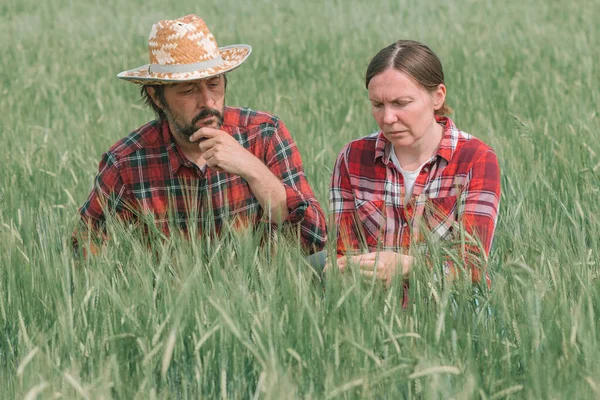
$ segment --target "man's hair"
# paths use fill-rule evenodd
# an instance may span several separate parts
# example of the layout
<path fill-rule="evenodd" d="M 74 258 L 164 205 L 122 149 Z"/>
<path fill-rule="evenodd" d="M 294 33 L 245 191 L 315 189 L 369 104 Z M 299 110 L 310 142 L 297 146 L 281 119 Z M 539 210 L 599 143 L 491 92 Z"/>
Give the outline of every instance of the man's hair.
<path fill-rule="evenodd" d="M 148 92 L 148 88 L 153 88 L 157 97 L 161 104 L 166 105 L 166 100 L 164 94 L 164 89 L 166 85 L 157 84 L 159 85 L 142 85 L 140 89 L 140 93 L 142 98 L 142 102 L 153 110 L 155 114 L 157 119 L 161 122 L 166 119 L 166 115 L 162 109 L 156 104 L 151 97 Z M 225 90 L 227 86 L 227 75 L 223 74 Z"/>
<path fill-rule="evenodd" d="M 164 85 L 142 85 L 140 92 L 142 99 L 143 103 L 152 108 L 155 114 L 157 119 L 161 122 L 165 120 L 166 116 L 163 110 L 155 103 L 151 97 L 148 92 L 148 88 L 153 88 L 161 104 L 165 104 L 164 89 Z"/>
<path fill-rule="evenodd" d="M 409 76 L 429 92 L 435 91 L 440 84 L 444 84 L 444 75 L 441 62 L 437 56 L 430 48 L 423 44 L 412 40 L 400 40 L 379 51 L 371 61 L 367 69 L 366 74 L 365 84 L 367 88 L 372 78 L 390 68 L 393 68 Z M 446 115 L 452 112 L 451 108 L 444 102 L 441 108 L 435 111 L 435 115 Z"/>

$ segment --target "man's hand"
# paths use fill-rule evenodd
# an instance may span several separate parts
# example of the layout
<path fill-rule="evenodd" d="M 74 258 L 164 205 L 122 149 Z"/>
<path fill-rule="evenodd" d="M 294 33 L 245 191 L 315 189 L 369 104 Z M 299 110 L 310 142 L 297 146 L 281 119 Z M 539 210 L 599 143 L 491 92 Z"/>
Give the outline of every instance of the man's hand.
<path fill-rule="evenodd" d="M 410 271 L 413 260 L 412 256 L 405 255 L 395 252 L 386 251 L 382 252 L 374 252 L 361 255 L 337 258 L 337 264 L 339 269 L 342 273 L 347 269 L 348 265 L 357 265 L 360 269 L 360 273 L 366 277 L 375 277 L 380 280 L 384 281 L 386 285 L 391 284 L 394 276 L 401 273 L 403 277 L 407 277 Z M 331 267 L 331 262 L 328 260 L 325 270 Z"/>
<path fill-rule="evenodd" d="M 197 131 L 190 137 L 191 141 L 203 139 L 198 145 L 200 149 L 208 167 L 221 172 L 225 172 L 239 176 L 246 180 L 253 194 L 270 220 L 275 223 L 283 223 L 289 215 L 286 190 L 281 181 L 262 161 L 247 150 L 228 133 L 214 128 L 204 127 Z"/>
<path fill-rule="evenodd" d="M 195 141 L 200 139 L 204 139 L 199 143 L 199 147 L 203 154 L 203 157 L 206 161 L 207 166 L 220 172 L 226 172 L 246 178 L 249 172 L 264 169 L 264 164 L 251 153 L 247 150 L 228 133 L 218 129 L 207 127 L 203 127 L 197 131 L 190 137 L 190 141 Z"/>

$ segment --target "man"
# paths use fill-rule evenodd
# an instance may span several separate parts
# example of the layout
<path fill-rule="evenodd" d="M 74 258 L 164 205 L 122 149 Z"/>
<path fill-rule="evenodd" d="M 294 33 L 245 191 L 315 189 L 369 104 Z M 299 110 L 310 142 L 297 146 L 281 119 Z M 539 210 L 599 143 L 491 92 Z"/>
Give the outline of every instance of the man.
<path fill-rule="evenodd" d="M 220 47 L 202 19 L 192 14 L 178 19 L 161 21 L 152 27 L 149 39 L 150 64 L 120 73 L 118 77 L 141 85 L 142 98 L 156 111 L 158 119 L 141 127 L 115 144 L 103 156 L 92 192 L 80 211 L 85 231 L 91 228 L 95 233 L 103 228 L 108 212 L 128 221 L 139 221 L 140 217 L 151 215 L 155 224 L 167 234 L 174 225 L 186 232 L 193 224 L 204 234 L 208 225 L 218 234 L 226 222 L 238 227 L 255 226 L 263 222 L 275 227 L 286 226 L 299 233 L 302 245 L 310 253 L 320 250 L 325 246 L 326 231 L 324 214 L 307 181 L 298 150 L 283 122 L 268 113 L 225 106 L 226 73 L 240 66 L 250 54 L 252 48 L 246 44 Z"/>

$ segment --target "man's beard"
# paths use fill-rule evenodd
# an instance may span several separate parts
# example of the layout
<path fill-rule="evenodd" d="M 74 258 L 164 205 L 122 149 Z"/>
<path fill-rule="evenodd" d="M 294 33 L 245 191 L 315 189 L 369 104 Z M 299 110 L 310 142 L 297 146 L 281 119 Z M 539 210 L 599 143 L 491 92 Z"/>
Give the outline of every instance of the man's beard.
<path fill-rule="evenodd" d="M 201 110 L 199 114 L 192 120 L 190 124 L 181 124 L 177 117 L 172 114 L 170 110 L 162 110 L 164 111 L 170 126 L 174 128 L 176 134 L 180 137 L 189 141 L 191 136 L 199 129 L 196 125 L 198 122 L 208 117 L 214 117 L 214 122 L 205 126 L 218 129 L 222 126 L 224 121 L 222 112 L 215 109 L 206 108 Z M 195 142 L 201 141 L 201 139 Z"/>

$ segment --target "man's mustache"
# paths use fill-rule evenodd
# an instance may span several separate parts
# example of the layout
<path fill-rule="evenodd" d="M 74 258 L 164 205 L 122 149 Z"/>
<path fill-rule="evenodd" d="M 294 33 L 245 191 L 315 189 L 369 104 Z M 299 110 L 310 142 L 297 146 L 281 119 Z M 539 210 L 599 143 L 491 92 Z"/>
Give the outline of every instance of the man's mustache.
<path fill-rule="evenodd" d="M 217 110 L 208 108 L 204 108 L 206 109 L 201 110 L 199 114 L 193 119 L 191 125 L 193 126 L 199 121 L 212 116 L 217 117 L 218 121 L 222 121 L 223 117 L 221 113 Z"/>

